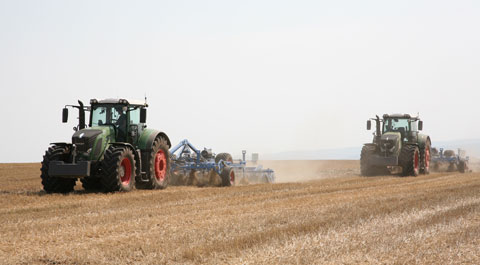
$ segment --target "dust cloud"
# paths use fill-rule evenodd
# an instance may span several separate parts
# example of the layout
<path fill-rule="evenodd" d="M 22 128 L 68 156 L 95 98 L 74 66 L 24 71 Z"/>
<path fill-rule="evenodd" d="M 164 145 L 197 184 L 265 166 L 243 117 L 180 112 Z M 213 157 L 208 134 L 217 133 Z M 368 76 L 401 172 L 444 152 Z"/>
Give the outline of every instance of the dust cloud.
<path fill-rule="evenodd" d="M 469 162 L 469 169 L 473 171 L 471 172 L 480 172 L 480 158 L 474 157 L 470 157 Z"/>
<path fill-rule="evenodd" d="M 270 168 L 275 171 L 276 181 L 277 183 L 286 182 L 300 182 L 325 178 L 332 178 L 345 176 L 360 175 L 360 165 L 358 160 L 265 160 L 258 162 L 258 165 L 263 165 L 263 168 Z"/>

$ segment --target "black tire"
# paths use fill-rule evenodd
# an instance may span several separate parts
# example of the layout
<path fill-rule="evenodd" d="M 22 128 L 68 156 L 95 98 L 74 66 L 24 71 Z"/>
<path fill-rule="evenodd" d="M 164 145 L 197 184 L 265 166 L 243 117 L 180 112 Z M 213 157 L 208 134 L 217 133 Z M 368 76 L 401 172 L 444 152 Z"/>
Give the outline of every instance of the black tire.
<path fill-rule="evenodd" d="M 420 150 L 420 163 L 421 161 L 420 168 L 420 174 L 424 174 L 428 175 L 430 172 L 431 151 L 431 145 L 430 141 L 427 141 L 424 148 Z"/>
<path fill-rule="evenodd" d="M 400 160 L 400 164 L 402 167 L 402 176 L 418 176 L 420 169 L 420 156 L 418 147 L 414 145 L 406 145 L 401 149 L 399 160 Z"/>
<path fill-rule="evenodd" d="M 220 154 L 216 155 L 215 159 L 215 163 L 217 163 L 221 160 L 223 160 L 229 162 L 233 162 L 233 160 L 232 156 L 228 153 L 218 153 Z"/>
<path fill-rule="evenodd" d="M 459 172 L 462 173 L 468 172 L 468 165 L 466 161 L 460 161 L 457 167 Z"/>
<path fill-rule="evenodd" d="M 43 188 L 47 193 L 68 193 L 73 191 L 76 182 L 76 178 L 68 178 L 52 177 L 48 175 L 49 167 L 49 163 L 52 161 L 66 161 L 69 156 L 68 148 L 65 146 L 60 146 L 54 145 L 49 147 L 45 154 L 43 158 L 41 170 L 41 176 Z"/>
<path fill-rule="evenodd" d="M 455 151 L 453 150 L 445 150 L 443 153 L 444 156 L 447 157 L 451 157 L 455 156 Z"/>
<path fill-rule="evenodd" d="M 146 171 L 148 182 L 137 182 L 137 189 L 163 189 L 167 187 L 170 180 L 170 168 L 171 160 L 167 141 L 163 137 L 159 137 L 155 139 L 152 147 L 152 151 L 151 151 L 146 164 L 147 172 Z"/>
<path fill-rule="evenodd" d="M 454 163 L 450 163 L 447 169 L 447 172 L 452 172 L 456 171 L 456 165 Z"/>
<path fill-rule="evenodd" d="M 225 167 L 224 167 L 220 175 L 222 183 L 220 184 L 224 187 L 234 186 L 235 184 L 235 173 L 233 168 L 227 166 Z"/>
<path fill-rule="evenodd" d="M 263 175 L 262 178 L 262 183 L 270 183 L 270 181 L 267 175 Z"/>
<path fill-rule="evenodd" d="M 123 146 L 110 146 L 105 152 L 101 167 L 102 174 L 100 180 L 102 185 L 107 192 L 124 191 L 131 191 L 135 185 L 135 174 L 136 170 L 135 165 L 135 160 L 133 152 L 130 148 Z"/>
<path fill-rule="evenodd" d="M 360 163 L 361 175 L 364 176 L 374 176 L 375 174 L 375 167 L 372 166 L 368 164 L 369 157 L 375 153 L 375 146 L 368 145 L 364 145 L 362 148 L 361 152 Z"/>
<path fill-rule="evenodd" d="M 103 186 L 100 180 L 100 178 L 90 177 L 85 177 L 80 179 L 81 182 L 83 187 L 86 191 L 99 191 L 103 190 Z"/>

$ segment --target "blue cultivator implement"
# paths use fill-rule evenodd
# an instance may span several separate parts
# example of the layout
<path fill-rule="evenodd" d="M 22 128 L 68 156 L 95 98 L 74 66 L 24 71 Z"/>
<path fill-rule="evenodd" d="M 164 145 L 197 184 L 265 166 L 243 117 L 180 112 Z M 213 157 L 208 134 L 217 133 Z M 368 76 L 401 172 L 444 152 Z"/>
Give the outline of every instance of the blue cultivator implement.
<path fill-rule="evenodd" d="M 232 186 L 238 183 L 265 182 L 269 183 L 274 181 L 275 177 L 272 169 L 262 169 L 261 166 L 257 167 L 247 167 L 245 159 L 245 150 L 243 153 L 243 160 L 237 161 L 233 161 L 232 156 L 227 153 L 220 153 L 216 155 L 211 150 L 205 148 L 202 152 L 185 139 L 175 146 L 170 149 L 171 159 L 172 161 L 170 170 L 171 174 L 170 185 L 177 185 L 212 186 Z"/>
<path fill-rule="evenodd" d="M 459 149 L 457 154 L 452 150 L 445 150 L 442 148 L 439 149 L 433 148 L 432 151 L 431 163 L 434 171 L 446 171 L 450 172 L 454 171 L 458 171 L 462 173 L 469 172 L 468 164 L 469 158 L 468 156 L 465 156 L 465 150 Z"/>

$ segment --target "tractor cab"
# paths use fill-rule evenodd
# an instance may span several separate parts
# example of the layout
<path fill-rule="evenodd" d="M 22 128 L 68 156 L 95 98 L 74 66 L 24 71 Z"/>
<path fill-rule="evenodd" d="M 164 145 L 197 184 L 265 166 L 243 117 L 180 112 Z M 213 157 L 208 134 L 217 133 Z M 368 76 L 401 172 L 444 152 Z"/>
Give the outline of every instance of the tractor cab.
<path fill-rule="evenodd" d="M 109 99 L 98 101 L 95 98 L 90 101 L 91 106 L 89 127 L 98 127 L 107 126 L 113 129 L 115 138 L 114 142 L 126 142 L 134 144 L 138 141 L 138 137 L 146 126 L 145 124 L 146 120 L 146 110 L 147 104 L 143 102 L 130 101 L 123 99 Z"/>
<path fill-rule="evenodd" d="M 422 120 L 421 122 L 418 117 L 412 117 L 408 114 L 395 114 L 391 115 L 385 114 L 383 117 L 382 135 L 390 132 L 393 133 L 400 133 L 402 141 L 414 141 L 417 135 L 419 130 L 422 130 L 423 124 Z"/>

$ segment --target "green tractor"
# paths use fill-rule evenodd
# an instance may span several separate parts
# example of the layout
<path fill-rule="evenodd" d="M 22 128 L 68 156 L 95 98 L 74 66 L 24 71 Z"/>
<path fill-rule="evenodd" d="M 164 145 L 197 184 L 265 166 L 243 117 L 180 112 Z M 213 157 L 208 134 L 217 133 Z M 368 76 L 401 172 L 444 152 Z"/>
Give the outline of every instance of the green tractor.
<path fill-rule="evenodd" d="M 423 128 L 423 122 L 417 117 L 413 117 L 408 114 L 395 114 L 391 115 L 385 114 L 381 120 L 378 116 L 367 121 L 367 130 L 371 130 L 371 120 L 376 121 L 376 131 L 374 134 L 373 143 L 365 144 L 362 149 L 360 162 L 361 168 L 361 175 L 366 176 L 382 175 L 388 173 L 398 172 L 403 176 L 417 176 L 420 174 L 429 174 L 431 143 L 430 137 L 419 133 Z"/>
<path fill-rule="evenodd" d="M 135 187 L 139 189 L 162 189 L 167 187 L 169 179 L 170 163 L 170 155 L 169 150 L 171 143 L 168 137 L 164 132 L 147 128 L 146 123 L 146 102 L 122 99 L 112 99 L 100 100 L 92 99 L 88 108 L 80 100 L 78 106 L 68 105 L 63 109 L 62 119 L 65 124 L 68 120 L 68 106 L 79 110 L 79 125 L 73 128 L 75 132 L 72 137 L 72 143 L 52 143 L 44 155 L 41 170 L 41 176 L 43 188 L 47 193 L 67 193 L 73 191 L 77 178 L 81 181 L 84 190 L 101 190 L 109 192 L 120 191 L 130 191 Z M 90 111 L 88 127 L 85 123 L 85 111 Z"/>

